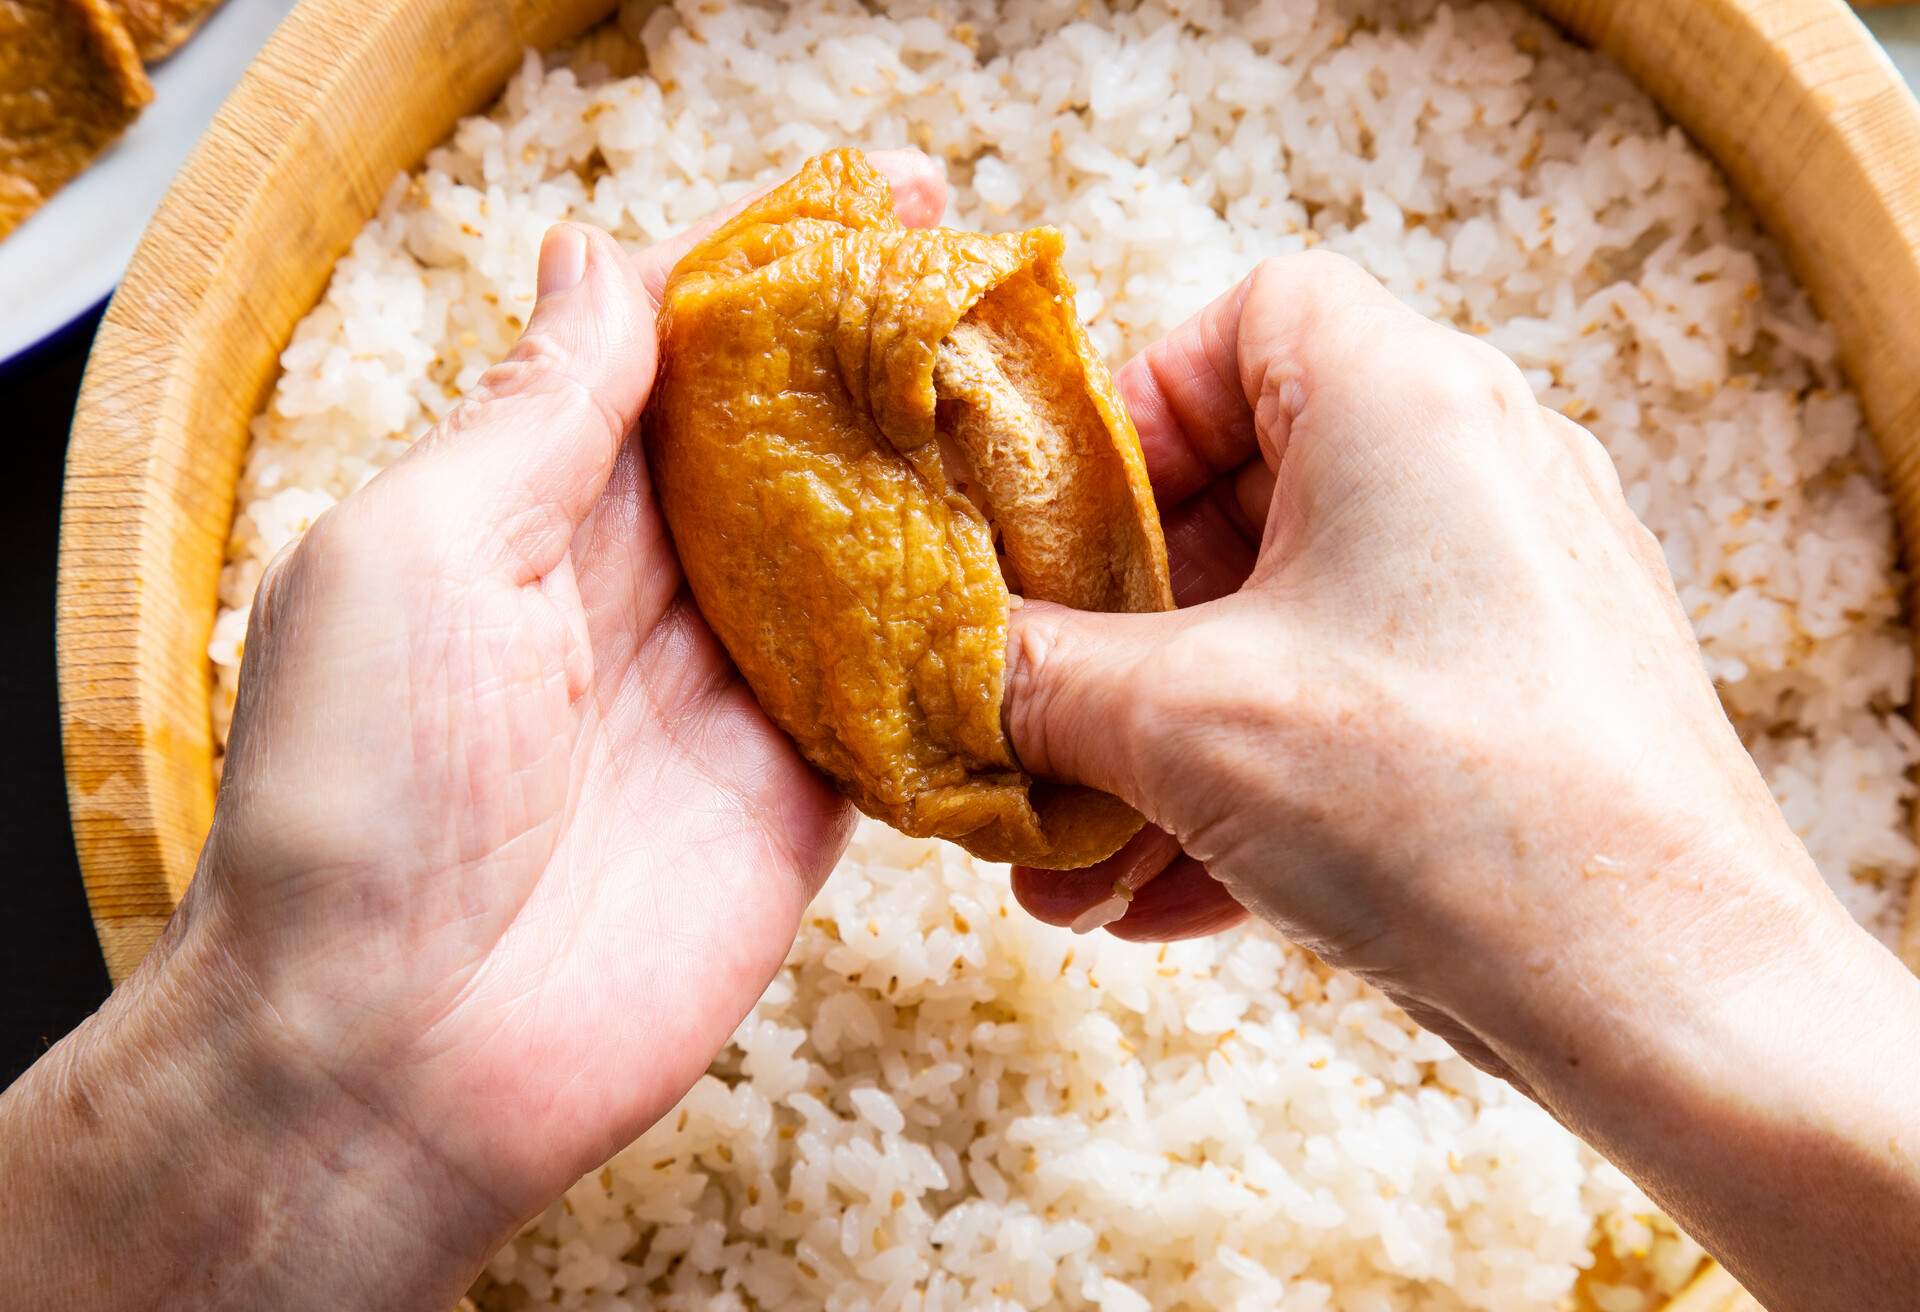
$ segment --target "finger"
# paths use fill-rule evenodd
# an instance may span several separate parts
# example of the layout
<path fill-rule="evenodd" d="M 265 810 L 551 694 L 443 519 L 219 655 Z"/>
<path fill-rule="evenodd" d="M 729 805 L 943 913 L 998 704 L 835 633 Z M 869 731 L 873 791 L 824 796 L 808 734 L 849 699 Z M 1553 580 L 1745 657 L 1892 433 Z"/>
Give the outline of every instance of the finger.
<path fill-rule="evenodd" d="M 1578 423 L 1553 410 L 1542 408 L 1543 421 L 1554 434 L 1594 501 L 1619 534 L 1631 554 L 1665 586 L 1671 579 L 1663 549 L 1634 513 L 1611 455 L 1595 435 Z"/>
<path fill-rule="evenodd" d="M 1141 804 L 1137 753 L 1146 746 L 1144 728 L 1152 719 L 1153 693 L 1142 674 L 1154 651 L 1186 625 L 1184 612 L 1118 615 L 1081 612 L 1029 599 L 1011 612 L 1003 709 L 1006 729 L 1022 766 L 1041 777 L 1088 785 Z"/>
<path fill-rule="evenodd" d="M 1139 887 L 1123 916 L 1103 927 L 1120 939 L 1137 942 L 1170 941 L 1216 934 L 1244 922 L 1250 913 L 1198 861 L 1177 851 L 1177 845 L 1161 870 Z M 1045 924 L 1070 926 L 1084 911 L 1111 896 L 1114 881 L 1096 882 L 1098 866 L 1076 871 L 1054 871 L 1016 866 L 1011 886 L 1022 907 Z M 1165 838 L 1156 828 L 1150 832 Z"/>
<path fill-rule="evenodd" d="M 1117 387 L 1138 431 L 1149 475 L 1161 505 L 1175 504 L 1195 495 L 1215 479 L 1256 455 L 1252 410 L 1240 388 L 1237 341 L 1239 322 L 1253 279 L 1247 278 L 1127 362 L 1117 374 Z"/>
<path fill-rule="evenodd" d="M 1124 916 L 1105 927 L 1113 936 L 1132 942 L 1158 942 L 1208 936 L 1237 926 L 1249 917 L 1245 908 L 1192 857 L 1183 855 L 1137 893 Z"/>
<path fill-rule="evenodd" d="M 1089 867 L 1063 871 L 1024 866 L 1013 867 L 1011 883 L 1017 900 L 1028 913 L 1044 923 L 1059 926 L 1070 926 L 1091 908 L 1110 899 L 1121 885 L 1135 892 L 1181 856 L 1179 843 L 1158 826 L 1146 825 L 1114 855 Z"/>
<path fill-rule="evenodd" d="M 865 159 L 889 180 L 897 216 L 907 227 L 929 227 L 939 222 L 947 206 L 947 184 L 942 164 L 916 149 L 892 149 L 869 152 Z M 653 245 L 635 257 L 649 294 L 658 302 L 673 267 L 697 244 L 724 223 L 781 184 L 777 182 L 761 188 L 724 207 L 680 233 Z"/>
<path fill-rule="evenodd" d="M 1187 499 L 1218 478 L 1264 453 L 1270 467 L 1277 467 L 1280 453 L 1273 433 L 1262 433 L 1276 417 L 1259 413 L 1260 399 L 1288 376 L 1304 376 L 1318 352 L 1318 327 L 1351 311 L 1394 308 L 1416 321 L 1378 282 L 1350 260 L 1319 252 L 1266 260 L 1236 286 L 1126 364 L 1118 377 L 1119 389 L 1139 432 L 1150 477 L 1162 505 Z"/>
<path fill-rule="evenodd" d="M 1288 457 L 1296 422 L 1324 412 L 1331 421 L 1319 427 L 1339 440 L 1314 446 L 1316 465 L 1404 484 L 1424 464 L 1418 451 L 1458 451 L 1464 440 L 1515 432 L 1514 418 L 1538 411 L 1537 401 L 1517 365 L 1486 341 L 1431 321 L 1404 306 L 1355 263 L 1338 256 L 1312 253 L 1264 262 L 1247 299 L 1240 332 L 1242 385 L 1254 409 L 1256 436 L 1263 460 L 1278 472 Z M 1304 467 L 1287 483 L 1310 489 L 1319 479 Z M 1341 493 L 1361 492 L 1350 476 L 1334 479 Z"/>
<path fill-rule="evenodd" d="M 1162 526 L 1170 564 L 1172 589 L 1177 607 L 1200 605 L 1236 591 L 1246 582 L 1255 564 L 1275 486 L 1275 473 L 1257 458 L 1179 504 L 1162 511 Z"/>
<path fill-rule="evenodd" d="M 442 546 L 507 566 L 525 580 L 540 577 L 560 560 L 572 534 L 598 499 L 620 447 L 648 397 L 658 359 L 652 306 L 631 262 L 606 232 L 569 222 L 551 228 L 541 248 L 537 301 L 525 332 L 504 360 L 483 374 L 474 392 L 390 471 L 404 488 L 405 511 Z"/>
<path fill-rule="evenodd" d="M 1234 483 L 1220 482 L 1164 513 L 1162 520 L 1175 602 L 1180 608 L 1198 605 L 1232 593 L 1243 585 L 1255 565 L 1259 537 L 1249 537 L 1245 513 L 1240 509 Z"/>
<path fill-rule="evenodd" d="M 948 186 L 944 166 L 941 162 L 916 149 L 898 148 L 867 153 L 867 160 L 887 178 L 892 189 L 896 215 L 904 225 L 914 228 L 928 228 L 937 225 L 944 216 L 948 205 Z"/>
<path fill-rule="evenodd" d="M 1232 480 L 1233 509 L 1238 514 L 1238 525 L 1249 542 L 1257 545 L 1262 539 L 1277 483 L 1277 472 L 1262 460 L 1252 460 L 1241 467 Z"/>
<path fill-rule="evenodd" d="M 668 528 L 653 499 L 645 454 L 638 439 L 624 445 L 600 500 L 574 537 L 572 555 L 593 652 L 610 669 L 630 661 L 637 644 L 660 623 L 682 586 L 682 578 Z"/>

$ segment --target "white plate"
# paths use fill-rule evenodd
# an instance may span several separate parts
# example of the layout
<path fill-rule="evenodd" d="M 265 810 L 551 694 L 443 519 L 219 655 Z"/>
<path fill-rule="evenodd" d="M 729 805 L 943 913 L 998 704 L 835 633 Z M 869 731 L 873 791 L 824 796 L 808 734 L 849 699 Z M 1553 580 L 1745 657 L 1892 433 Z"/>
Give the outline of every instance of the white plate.
<path fill-rule="evenodd" d="M 182 163 L 254 56 L 293 5 L 294 0 L 226 0 L 177 53 L 149 71 L 156 96 L 121 139 L 0 244 L 0 367 L 93 309 L 109 295 L 125 267 L 151 215 Z"/>

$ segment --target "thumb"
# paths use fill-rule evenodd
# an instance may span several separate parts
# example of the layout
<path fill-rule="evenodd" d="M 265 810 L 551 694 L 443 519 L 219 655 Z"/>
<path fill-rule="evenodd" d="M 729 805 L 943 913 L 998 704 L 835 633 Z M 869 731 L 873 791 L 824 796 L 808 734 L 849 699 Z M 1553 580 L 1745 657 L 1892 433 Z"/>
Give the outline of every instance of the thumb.
<path fill-rule="evenodd" d="M 1147 736 L 1158 694 L 1152 669 L 1153 658 L 1187 621 L 1180 611 L 1151 614 L 1095 614 L 1028 599 L 1011 611 L 1003 710 L 1006 731 L 1022 766 L 1035 776 L 1098 788 L 1152 813 L 1141 789 L 1143 754 L 1152 748 Z"/>
<path fill-rule="evenodd" d="M 537 300 L 526 329 L 505 359 L 485 372 L 470 395 L 402 463 L 416 465 L 446 512 L 434 524 L 539 575 L 553 568 L 606 485 L 614 460 L 648 399 L 658 359 L 654 306 L 637 268 L 608 233 L 582 225 L 562 222 L 549 230 L 540 251 Z"/>

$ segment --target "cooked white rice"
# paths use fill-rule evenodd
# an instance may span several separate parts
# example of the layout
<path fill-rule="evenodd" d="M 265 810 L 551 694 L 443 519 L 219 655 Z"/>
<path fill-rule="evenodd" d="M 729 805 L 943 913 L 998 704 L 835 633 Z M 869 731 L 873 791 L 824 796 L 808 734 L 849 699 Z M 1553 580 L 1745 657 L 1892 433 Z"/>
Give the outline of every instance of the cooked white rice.
<path fill-rule="evenodd" d="M 1891 940 L 1917 856 L 1906 822 L 1920 742 L 1901 715 L 1913 674 L 1898 598 L 1891 505 L 1830 337 L 1705 159 L 1618 72 L 1506 3 L 1445 8 L 1431 0 L 1159 0 L 1110 8 L 1094 0 L 683 3 L 635 7 L 568 53 L 528 60 L 493 111 L 470 119 L 386 200 L 283 355 L 284 373 L 254 432 L 211 651 L 224 736 L 249 602 L 264 563 L 321 511 L 395 457 L 510 347 L 532 303 L 539 237 L 562 217 L 600 224 L 637 247 L 831 146 L 916 144 L 948 161 L 957 224 L 1062 227 L 1095 339 L 1115 360 L 1167 330 L 1265 256 L 1321 245 L 1354 256 L 1421 311 L 1485 336 L 1519 361 L 1543 400 L 1591 427 L 1612 451 L 1635 509 L 1659 535 L 1723 696 L 1795 827 L 1854 914 Z M 869 826 L 821 898 L 783 974 L 683 1109 L 582 1185 L 495 1260 L 489 1301 L 573 1307 L 863 1307 L 1556 1308 L 1599 1237 L 1670 1289 L 1696 1259 L 1628 1182 L 1506 1088 L 1477 1075 L 1370 990 L 1255 931 L 1163 950 L 1067 936 L 1010 913 L 1003 870 Z M 1642 1290 L 1602 1283 L 1586 1291 L 1607 1312 L 1650 1305 Z"/>
<path fill-rule="evenodd" d="M 1669 1285 L 1691 1273 L 1699 1250 L 1634 1218 L 1651 1207 L 1625 1179 L 1502 1083 L 1478 1073 L 1366 986 L 1261 932 L 1153 948 L 1041 926 L 1014 905 L 1003 876 L 948 845 L 906 838 L 870 822 L 819 899 L 789 963 L 728 1049 L 683 1104 L 496 1258 L 489 1273 L 521 1294 L 571 1307 L 628 1307 L 583 1296 L 616 1292 L 644 1307 L 938 1308 L 1265 1309 L 1554 1308 L 1589 1255 L 1595 1218 L 1606 1217 L 1626 1250 L 1648 1250 Z"/>

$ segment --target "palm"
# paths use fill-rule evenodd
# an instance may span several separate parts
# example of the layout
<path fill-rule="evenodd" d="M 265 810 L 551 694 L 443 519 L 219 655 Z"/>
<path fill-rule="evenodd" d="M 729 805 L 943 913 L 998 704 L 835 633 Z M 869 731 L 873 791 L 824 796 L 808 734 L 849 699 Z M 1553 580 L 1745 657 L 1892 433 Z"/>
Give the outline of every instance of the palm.
<path fill-rule="evenodd" d="M 637 448 L 630 440 L 590 513 L 552 563 L 527 580 L 489 555 L 381 538 L 420 464 L 398 466 L 323 529 L 260 598 L 226 782 L 201 894 L 223 900 L 258 931 L 258 986 L 302 1041 L 367 1103 L 390 1106 L 463 1175 L 493 1182 L 510 1211 L 536 1206 L 664 1113 L 706 1065 L 779 966 L 807 900 L 844 846 L 851 812 L 762 712 L 688 598 Z M 353 817 L 318 833 L 289 833 L 293 812 Z M 298 658 L 273 651 L 284 633 L 297 634 Z M 287 860 L 233 856 L 279 848 Z"/>
<path fill-rule="evenodd" d="M 395 465 L 316 524 L 299 549 L 268 574 L 256 599 L 222 795 L 193 897 L 238 922 L 236 961 L 288 1035 L 361 1103 L 391 1118 L 514 1217 L 531 1212 L 666 1111 L 703 1070 L 780 965 L 807 901 L 844 846 L 852 813 L 764 715 L 688 599 L 634 430 L 656 362 L 652 302 L 691 233 L 630 259 L 602 234 L 589 234 L 571 278 L 557 274 L 513 356 L 488 374 L 475 396 Z M 929 223 L 944 209 L 944 183 L 925 158 L 904 152 L 873 158 L 893 175 L 902 218 Z"/>
<path fill-rule="evenodd" d="M 579 595 L 550 602 L 578 606 L 592 649 L 591 691 L 547 726 L 557 750 L 542 755 L 560 786 L 528 790 L 564 799 L 551 816 L 524 816 L 526 830 L 550 829 L 552 842 L 500 848 L 488 861 L 495 899 L 521 901 L 521 910 L 492 940 L 469 943 L 477 983 L 435 1029 L 438 1056 L 510 1095 L 497 1102 L 508 1122 L 470 1126 L 488 1144 L 524 1142 L 549 1165 L 558 1189 L 667 1110 L 751 1006 L 788 950 L 807 898 L 845 843 L 850 811 L 764 714 L 680 588 L 682 579 L 631 447 L 571 553 Z M 494 713 L 484 696 L 468 697 L 475 714 Z M 500 689 L 499 696 L 538 695 L 537 689 Z"/>

